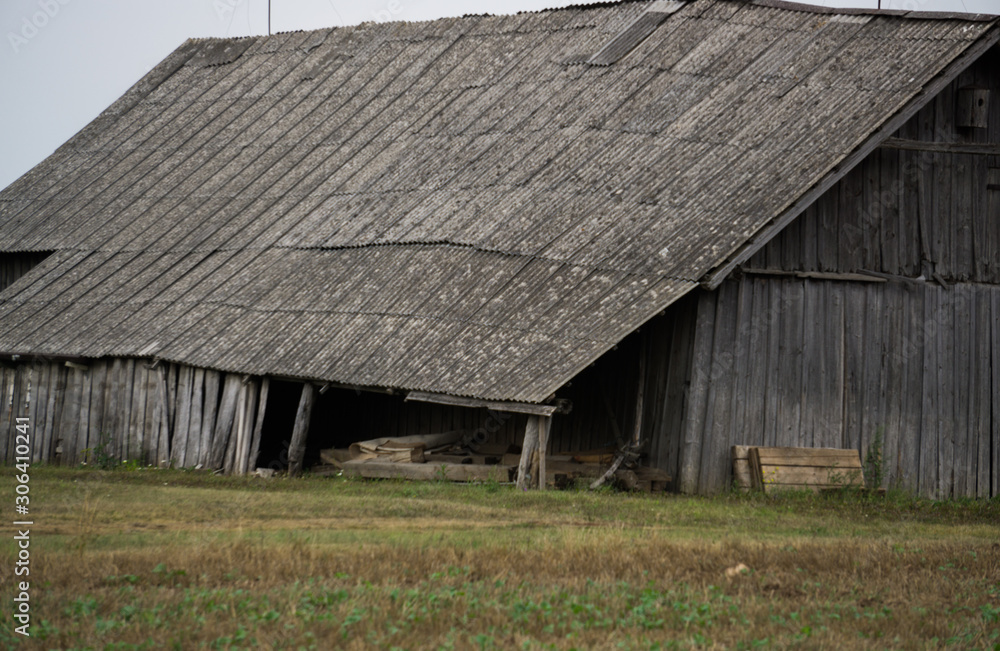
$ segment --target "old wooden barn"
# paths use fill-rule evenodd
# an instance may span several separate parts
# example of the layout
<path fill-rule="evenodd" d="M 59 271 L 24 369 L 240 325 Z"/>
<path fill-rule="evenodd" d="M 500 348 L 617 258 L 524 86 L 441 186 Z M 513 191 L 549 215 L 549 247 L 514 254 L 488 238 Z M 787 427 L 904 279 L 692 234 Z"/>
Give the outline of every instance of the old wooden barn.
<path fill-rule="evenodd" d="M 0 193 L 0 454 L 9 464 L 16 457 L 16 417 L 31 419 L 31 459 L 76 464 L 97 448 L 119 459 L 235 472 L 316 464 L 320 450 L 365 439 L 476 430 L 496 443 L 517 443 L 540 432 L 551 453 L 591 450 L 638 438 L 649 463 L 668 472 L 682 492 L 712 493 L 729 486 L 731 444 L 865 448 L 882 437 L 888 482 L 934 497 L 1000 495 L 1000 28 L 994 16 L 828 9 L 766 0 L 606 2 L 537 13 L 381 24 L 261 37 L 188 41 L 53 155 Z"/>

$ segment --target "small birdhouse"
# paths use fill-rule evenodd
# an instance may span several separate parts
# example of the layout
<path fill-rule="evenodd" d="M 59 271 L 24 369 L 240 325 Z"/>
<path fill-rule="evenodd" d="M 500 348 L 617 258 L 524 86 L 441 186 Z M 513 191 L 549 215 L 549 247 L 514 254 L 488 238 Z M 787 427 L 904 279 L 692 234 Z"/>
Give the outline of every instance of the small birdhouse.
<path fill-rule="evenodd" d="M 956 112 L 956 123 L 958 127 L 967 128 L 988 128 L 990 89 L 975 87 L 965 87 L 958 90 Z"/>

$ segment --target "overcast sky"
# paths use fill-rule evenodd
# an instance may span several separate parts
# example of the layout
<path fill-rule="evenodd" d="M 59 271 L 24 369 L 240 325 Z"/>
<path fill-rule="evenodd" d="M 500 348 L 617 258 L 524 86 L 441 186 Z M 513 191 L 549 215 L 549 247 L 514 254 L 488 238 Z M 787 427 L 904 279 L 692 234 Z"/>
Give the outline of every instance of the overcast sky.
<path fill-rule="evenodd" d="M 0 190 L 46 157 L 103 110 L 188 37 L 231 36 L 268 33 L 268 1 L 261 0 L 0 0 L 0 181 Z M 584 0 L 271 0 L 271 26 L 272 32 L 357 24 L 373 20 L 419 20 L 470 13 L 509 13 L 575 4 Z M 1000 13 L 1000 0 L 882 0 L 883 7 L 929 10 Z M 877 0 L 815 0 L 816 5 L 874 7 Z"/>

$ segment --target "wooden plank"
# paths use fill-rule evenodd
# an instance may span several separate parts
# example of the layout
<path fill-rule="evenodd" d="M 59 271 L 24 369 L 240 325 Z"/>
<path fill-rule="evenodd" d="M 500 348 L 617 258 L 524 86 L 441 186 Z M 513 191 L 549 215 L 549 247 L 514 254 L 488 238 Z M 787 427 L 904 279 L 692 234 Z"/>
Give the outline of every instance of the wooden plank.
<path fill-rule="evenodd" d="M 241 445 L 237 450 L 236 472 L 241 475 L 246 474 L 250 468 L 250 454 L 252 443 L 259 390 L 255 380 L 251 380 L 245 385 L 246 391 L 246 406 L 243 421 L 243 432 L 241 436 Z"/>
<path fill-rule="evenodd" d="M 742 389 L 745 414 L 741 431 L 737 432 L 734 440 L 739 446 L 752 444 L 763 445 L 767 443 L 766 438 L 765 408 L 768 391 L 766 372 L 768 361 L 768 336 L 777 315 L 770 312 L 769 283 L 761 279 L 749 279 L 752 289 L 751 327 L 748 334 L 746 367 L 748 372 L 745 385 Z"/>
<path fill-rule="evenodd" d="M 436 480 L 443 480 L 460 482 L 489 481 L 508 482 L 511 468 L 507 466 L 468 464 L 434 464 L 396 463 L 373 460 L 353 460 L 342 463 L 344 476 L 385 479 Z"/>
<path fill-rule="evenodd" d="M 156 462 L 158 466 L 168 465 L 170 458 L 170 443 L 171 413 L 173 406 L 170 402 L 169 397 L 170 393 L 168 388 L 169 376 L 169 371 L 166 365 L 161 364 L 156 368 L 157 388 L 157 413 L 158 417 Z"/>
<path fill-rule="evenodd" d="M 78 430 L 80 426 L 80 413 L 82 396 L 84 371 L 77 369 L 69 369 L 65 394 L 66 403 L 62 413 L 62 423 L 59 429 L 62 450 L 61 463 L 65 465 L 73 465 L 77 450 Z"/>
<path fill-rule="evenodd" d="M 441 394 L 436 394 L 418 391 L 411 391 L 406 395 L 405 401 L 429 402 L 446 405 L 474 408 L 486 408 L 496 411 L 518 413 L 540 416 L 550 416 L 558 411 L 558 407 L 554 406 L 525 403 L 482 400 Z M 411 427 L 416 431 L 417 427 Z"/>
<path fill-rule="evenodd" d="M 132 385 L 132 393 L 128 425 L 129 451 L 128 459 L 141 465 L 145 463 L 147 458 L 144 442 L 145 433 L 144 429 L 145 415 L 147 399 L 145 394 L 148 370 L 144 361 L 140 360 L 133 360 Z"/>
<path fill-rule="evenodd" d="M 246 426 L 247 397 L 248 389 L 246 383 L 242 379 L 237 401 L 237 405 L 234 417 L 233 431 L 230 440 L 227 445 L 226 454 L 223 466 L 224 474 L 238 474 L 238 457 L 239 451 L 247 437 Z"/>
<path fill-rule="evenodd" d="M 204 400 L 205 369 L 196 368 L 192 377 L 192 394 L 187 441 L 186 462 L 188 466 L 197 467 L 201 462 L 201 452 Z"/>
<path fill-rule="evenodd" d="M 974 333 L 973 326 L 971 284 L 958 284 L 952 288 L 951 293 L 954 309 L 953 335 L 954 339 L 954 354 L 952 366 L 954 387 L 953 408 L 954 462 L 954 498 L 974 497 L 977 472 L 975 454 L 978 449 L 974 440 L 970 443 L 973 414 L 975 410 L 973 384 L 975 373 L 975 365 L 971 356 Z"/>
<path fill-rule="evenodd" d="M 85 461 L 85 454 L 88 447 L 88 442 L 91 432 L 90 428 L 91 418 L 90 414 L 92 399 L 93 377 L 95 373 L 95 369 L 93 365 L 89 370 L 82 375 L 81 399 L 78 430 L 75 448 L 75 455 L 69 462 L 75 465 Z"/>
<path fill-rule="evenodd" d="M 157 410 L 158 398 L 157 392 L 158 374 L 155 369 L 150 369 L 148 364 L 143 361 L 144 375 L 144 384 L 143 393 L 145 397 L 145 405 L 143 425 L 142 454 L 142 463 L 156 465 L 158 461 L 157 456 L 158 434 L 159 423 Z"/>
<path fill-rule="evenodd" d="M 769 486 L 786 484 L 803 485 L 848 486 L 864 486 L 864 481 L 860 467 L 851 468 L 836 466 L 811 467 L 772 465 L 762 464 L 761 469 L 764 486 Z"/>
<path fill-rule="evenodd" d="M 937 415 L 938 437 L 938 482 L 937 495 L 942 498 L 954 498 L 955 472 L 955 423 L 954 419 L 955 403 L 954 367 L 955 363 L 954 302 L 954 288 L 947 290 L 936 290 L 941 302 L 938 317 L 936 339 L 938 349 L 937 356 L 938 408 Z"/>
<path fill-rule="evenodd" d="M 256 420 L 253 431 L 250 452 L 248 458 L 248 469 L 252 470 L 256 468 L 261 443 L 262 431 L 267 405 L 269 389 L 269 378 L 265 376 L 261 380 L 259 400 L 259 406 L 257 410 Z"/>
<path fill-rule="evenodd" d="M 905 288 L 900 285 L 885 287 L 884 303 L 886 311 L 881 322 L 881 339 L 885 356 L 883 367 L 884 387 L 883 393 L 886 397 L 884 416 L 881 424 L 883 481 L 891 485 L 895 481 L 901 431 L 900 425 L 902 416 L 901 411 L 904 387 L 903 376 L 903 356 L 905 348 L 903 314 L 905 307 Z M 874 482 L 877 478 L 869 476 L 869 481 Z M 866 448 L 861 454 L 868 453 Z"/>
<path fill-rule="evenodd" d="M 176 411 L 171 449 L 171 459 L 176 467 L 183 467 L 196 464 L 189 464 L 187 460 L 187 447 L 189 439 L 194 368 L 187 365 L 179 365 L 177 372 L 177 389 L 175 394 L 174 404 Z"/>
<path fill-rule="evenodd" d="M 756 447 L 757 453 L 760 464 L 770 466 L 779 465 L 789 467 L 803 467 L 834 466 L 844 468 L 862 468 L 859 454 L 857 450 L 850 450 L 815 448 L 766 448 Z"/>
<path fill-rule="evenodd" d="M 216 422 L 213 429 L 213 438 L 208 467 L 212 469 L 222 469 L 224 465 L 229 441 L 234 425 L 234 421 L 241 384 L 241 378 L 233 374 L 225 374 L 223 385 L 221 402 Z"/>
<path fill-rule="evenodd" d="M 936 337 L 938 326 L 936 321 L 939 308 L 940 289 L 929 286 L 925 289 L 924 320 L 922 325 L 923 345 L 922 414 L 920 433 L 919 492 L 924 497 L 932 498 L 936 496 L 938 485 L 938 419 L 939 405 L 937 373 L 939 348 Z"/>
<path fill-rule="evenodd" d="M 730 435 L 735 350 L 737 342 L 737 325 L 740 282 L 725 283 L 718 291 L 714 329 L 706 415 L 705 419 L 698 487 L 699 494 L 710 494 L 724 490 L 730 466 L 728 455 L 731 444 Z"/>
<path fill-rule="evenodd" d="M 973 291 L 972 316 L 974 335 L 972 358 L 973 366 L 972 389 L 972 438 L 975 443 L 976 481 L 975 498 L 988 498 L 992 497 L 990 480 L 991 470 L 991 438 L 990 434 L 991 412 L 991 405 L 995 404 L 991 394 L 991 381 L 990 372 L 992 348 L 991 341 L 1000 340 L 1000 337 L 991 340 L 990 316 L 991 310 L 990 302 L 991 288 L 985 287 L 975 287 Z M 1000 385 L 995 389 L 1000 394 Z M 999 467 L 994 472 L 1000 472 Z"/>
<path fill-rule="evenodd" d="M 994 406 L 992 420 L 992 475 L 991 482 L 992 486 L 990 497 L 995 498 L 1000 495 L 1000 422 L 995 405 L 1000 404 L 1000 345 L 995 344 L 1000 340 L 1000 289 L 993 286 L 990 290 L 991 298 L 991 320 L 992 328 L 991 339 L 993 343 L 992 348 L 992 402 Z"/>
<path fill-rule="evenodd" d="M 62 404 L 64 399 L 65 381 L 64 376 L 67 370 L 64 366 L 54 363 L 46 364 L 50 369 L 48 398 L 41 441 L 40 458 L 46 462 L 51 460 L 51 451 L 57 432 Z M 36 436 L 39 431 L 36 427 Z"/>
<path fill-rule="evenodd" d="M 294 424 L 289 451 L 289 476 L 297 476 L 302 470 L 308 433 L 311 420 L 311 413 L 316 391 L 312 384 L 307 382 L 303 384 L 301 396 Z"/>
<path fill-rule="evenodd" d="M 114 358 L 111 362 L 107 381 L 104 385 L 105 399 L 105 407 L 102 419 L 102 431 L 105 441 L 105 454 L 110 457 L 117 458 L 121 447 L 121 427 L 120 408 L 122 379 L 123 371 L 121 358 Z"/>
<path fill-rule="evenodd" d="M 925 105 L 933 100 L 951 81 L 989 49 L 1000 39 L 1000 30 L 994 27 L 957 57 L 891 118 L 887 120 L 837 166 L 793 204 L 739 247 L 726 261 L 705 275 L 702 281 L 703 286 L 711 290 L 715 290 L 736 267 L 744 262 L 778 233 L 870 154 L 881 143 L 890 137 Z"/>
<path fill-rule="evenodd" d="M 14 441 L 11 435 L 14 423 L 13 411 L 8 401 L 9 391 L 12 387 L 11 369 L 4 365 L 0 365 L 0 458 L 5 463 L 9 464 L 13 462 L 13 454 L 8 454 Z"/>
<path fill-rule="evenodd" d="M 896 138 L 888 138 L 879 145 L 879 148 L 947 154 L 979 156 L 991 156 L 1000 155 L 1000 143 L 967 143 L 915 140 Z"/>
<path fill-rule="evenodd" d="M 18 367 L 18 380 L 15 386 L 15 413 L 20 416 L 25 394 L 25 386 L 24 377 L 30 375 L 32 370 L 37 380 L 31 383 L 31 393 L 34 394 L 33 398 L 38 407 L 32 420 L 31 455 L 33 463 L 42 461 L 42 444 L 46 422 L 51 411 L 49 404 L 51 364 L 39 364 L 32 369 L 30 366 L 24 365 Z"/>
<path fill-rule="evenodd" d="M 534 460 L 538 453 L 539 422 L 537 417 L 529 417 L 525 429 L 525 434 L 522 443 L 522 451 L 518 467 L 517 474 L 516 485 L 518 490 L 527 490 L 531 487 L 534 478 L 531 477 L 531 470 Z"/>
<path fill-rule="evenodd" d="M 899 152 L 880 150 L 878 154 L 879 193 L 876 199 L 881 205 L 880 235 L 879 240 L 881 265 L 880 269 L 885 273 L 903 275 L 904 271 L 900 267 L 899 214 L 901 189 L 899 185 Z"/>
<path fill-rule="evenodd" d="M 222 379 L 218 371 L 206 370 L 204 376 L 204 385 L 205 383 L 202 417 L 201 434 L 201 440 L 199 446 L 199 452 L 198 463 L 204 467 L 210 467 L 215 431 L 215 424 L 219 402 L 219 396 Z"/>
<path fill-rule="evenodd" d="M 703 439 L 706 434 L 705 425 L 706 420 L 708 388 L 710 379 L 714 328 L 716 294 L 703 291 L 698 294 L 692 359 L 691 383 L 689 389 L 689 399 L 687 416 L 684 423 L 680 459 L 680 470 L 678 480 L 680 493 L 693 494 L 698 491 Z"/>

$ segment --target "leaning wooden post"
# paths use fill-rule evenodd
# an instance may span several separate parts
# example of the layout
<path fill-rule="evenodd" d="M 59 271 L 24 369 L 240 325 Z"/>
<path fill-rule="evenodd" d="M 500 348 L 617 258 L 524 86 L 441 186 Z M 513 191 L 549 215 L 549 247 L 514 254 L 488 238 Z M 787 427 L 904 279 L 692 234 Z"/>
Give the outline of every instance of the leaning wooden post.
<path fill-rule="evenodd" d="M 530 486 L 530 472 L 534 455 L 539 450 L 539 422 L 540 418 L 536 416 L 529 416 L 527 422 L 522 448 L 522 452 L 518 470 L 517 481 L 516 486 L 518 490 L 527 490 Z"/>
<path fill-rule="evenodd" d="M 307 381 L 303 386 L 301 397 L 296 416 L 289 451 L 289 476 L 296 476 L 301 473 L 305 452 L 306 441 L 311 417 L 311 411 L 316 391 L 315 387 Z"/>
<path fill-rule="evenodd" d="M 538 419 L 539 442 L 538 450 L 539 459 L 538 486 L 539 490 L 545 490 L 547 478 L 546 473 L 546 457 L 548 453 L 548 444 L 552 421 L 552 416 L 539 416 L 533 417 Z"/>

